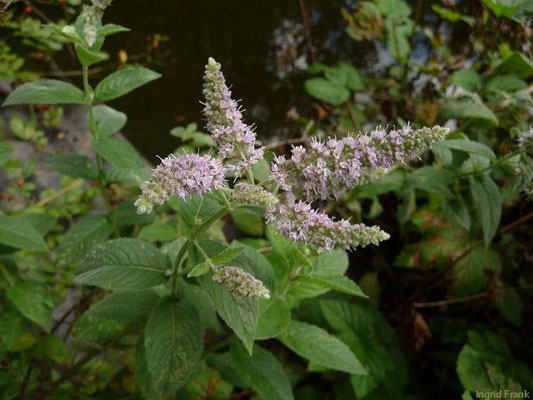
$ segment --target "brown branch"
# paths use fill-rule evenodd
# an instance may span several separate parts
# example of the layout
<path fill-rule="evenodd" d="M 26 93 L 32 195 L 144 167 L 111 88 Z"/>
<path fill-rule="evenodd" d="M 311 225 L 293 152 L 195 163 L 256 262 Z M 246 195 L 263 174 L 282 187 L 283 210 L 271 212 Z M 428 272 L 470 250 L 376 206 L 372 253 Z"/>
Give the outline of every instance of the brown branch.
<path fill-rule="evenodd" d="M 490 293 L 485 292 L 477 294 L 458 298 L 456 298 L 443 300 L 431 302 L 419 303 L 413 303 L 412 306 L 416 308 L 421 308 L 438 307 L 450 305 L 455 304 L 468 302 L 480 299 L 487 297 Z"/>
<path fill-rule="evenodd" d="M 310 58 L 313 63 L 316 62 L 316 56 L 314 52 L 311 34 L 310 26 L 304 0 L 298 0 L 302 21 L 304 32 L 306 38 L 306 42 L 310 57 Z"/>

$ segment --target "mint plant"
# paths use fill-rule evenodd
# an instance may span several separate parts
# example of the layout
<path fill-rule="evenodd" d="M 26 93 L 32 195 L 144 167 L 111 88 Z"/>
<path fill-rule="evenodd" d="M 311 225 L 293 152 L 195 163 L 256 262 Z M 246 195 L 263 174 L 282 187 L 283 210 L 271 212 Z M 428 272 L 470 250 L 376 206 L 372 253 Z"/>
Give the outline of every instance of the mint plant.
<path fill-rule="evenodd" d="M 144 167 L 134 146 L 116 135 L 125 126 L 128 116 L 106 104 L 161 76 L 141 66 L 127 66 L 93 83 L 89 68 L 108 59 L 103 46 L 107 36 L 128 31 L 125 27 L 101 22 L 110 0 L 92 0 L 72 25 L 48 27 L 74 48 L 82 69 L 83 87 L 58 80 L 40 80 L 21 85 L 10 94 L 3 105 L 76 104 L 84 108 L 93 154 L 61 153 L 49 155 L 45 167 L 62 174 L 60 189 L 44 189 L 36 199 L 35 162 L 14 161 L 12 144 L 0 142 L 0 162 L 13 182 L 7 194 L 27 200 L 28 208 L 0 215 L 0 393 L 3 398 L 102 398 L 106 395 L 152 399 L 245 398 L 253 393 L 263 399 L 325 398 L 325 394 L 308 384 L 309 373 L 317 373 L 334 388 L 335 399 L 397 399 L 418 396 L 421 389 L 410 381 L 411 366 L 393 326 L 372 303 L 379 299 L 378 271 L 388 274 L 395 284 L 384 288 L 392 298 L 404 289 L 382 254 L 357 284 L 347 266 L 354 251 L 389 240 L 394 248 L 413 226 L 417 240 L 398 249 L 394 266 L 408 268 L 420 279 L 417 269 L 439 267 L 433 275 L 456 274 L 449 283 L 454 296 L 438 302 L 418 302 L 428 285 L 412 285 L 402 294 L 409 317 L 393 315 L 406 324 L 416 321 L 415 353 L 431 335 L 420 310 L 482 299 L 494 302 L 507 320 L 519 327 L 522 318 L 519 291 L 496 278 L 503 265 L 493 243 L 530 215 L 499 229 L 503 202 L 518 192 L 531 197 L 532 131 L 517 115 L 525 112 L 527 80 L 533 70 L 527 58 L 510 51 L 486 73 L 463 69 L 451 75 L 450 82 L 461 89 L 441 105 L 441 119 L 456 119 L 463 130 L 450 136 L 450 128 L 420 123 L 407 124 L 396 115 L 399 127 L 356 129 L 366 122 L 355 94 L 366 90 L 369 79 L 346 62 L 333 67 L 315 63 L 309 71 L 325 75 L 308 80 L 304 87 L 315 99 L 328 103 L 333 115 L 350 120 L 323 127 L 333 134 L 320 134 L 284 153 L 275 153 L 258 141 L 254 127 L 247 124 L 217 61 L 209 57 L 205 67 L 202 105 L 208 134 L 198 131 L 196 123 L 171 131 L 186 144 L 170 151 L 151 172 Z M 468 330 L 456 321 L 436 318 L 431 328 L 461 353 L 448 369 L 455 371 L 467 398 L 476 390 L 497 391 L 507 385 L 516 391 L 528 388 L 533 379 L 525 364 L 515 360 L 504 338 L 472 324 Z M 405 1 L 358 2 L 352 14 L 344 12 L 349 35 L 358 41 L 383 37 L 397 61 L 402 63 L 404 90 L 409 86 L 411 38 L 418 28 Z M 47 141 L 34 120 L 28 125 L 17 115 L 9 123 L 14 137 L 42 148 Z M 508 154 L 498 157 L 490 145 L 490 130 L 500 123 L 515 136 Z M 389 234 L 391 225 L 376 217 L 385 212 L 379 197 L 390 194 L 400 201 L 395 218 L 405 232 Z M 407 100 L 388 89 L 387 101 L 407 110 Z M 471 19 L 434 6 L 435 12 L 471 25 Z M 247 237 L 229 240 L 230 219 Z M 376 224 L 363 224 L 361 202 L 372 201 L 367 217 Z M 415 168 L 410 161 L 425 162 L 431 148 L 431 164 Z M 52 109 L 43 119 L 57 123 L 58 111 Z M 506 112 L 501 99 L 518 114 Z M 377 80 L 373 91 L 385 83 Z"/>

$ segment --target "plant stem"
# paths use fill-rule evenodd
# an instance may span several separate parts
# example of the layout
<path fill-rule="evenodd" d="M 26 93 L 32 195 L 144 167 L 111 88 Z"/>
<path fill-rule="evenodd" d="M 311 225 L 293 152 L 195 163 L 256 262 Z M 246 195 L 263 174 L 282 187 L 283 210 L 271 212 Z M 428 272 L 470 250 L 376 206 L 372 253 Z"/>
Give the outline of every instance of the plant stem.
<path fill-rule="evenodd" d="M 171 279 L 171 292 L 173 297 L 177 296 L 177 285 L 179 274 L 179 268 L 183 261 L 185 255 L 187 251 L 191 244 L 195 242 L 198 237 L 209 228 L 212 224 L 225 215 L 229 212 L 229 209 L 224 208 L 218 212 L 208 219 L 196 229 L 193 232 L 188 239 L 184 244 L 178 253 L 174 262 L 172 270 Z"/>
<path fill-rule="evenodd" d="M 518 154 L 518 152 L 517 151 L 513 151 L 498 159 L 491 163 L 486 167 L 480 170 L 476 170 L 466 173 L 458 175 L 459 178 L 466 177 L 472 175 L 477 175 L 485 172 L 490 170 L 495 166 L 500 164 L 512 157 Z"/>
<path fill-rule="evenodd" d="M 102 158 L 98 152 L 96 152 L 96 157 L 98 172 L 98 176 L 99 188 L 110 217 L 114 232 L 116 237 L 120 237 L 120 232 L 113 213 L 113 209 L 111 201 L 106 189 L 105 174 L 104 174 Z M 84 92 L 89 101 L 89 109 L 88 114 L 89 120 L 88 127 L 95 139 L 99 139 L 99 132 L 97 128 L 94 128 L 93 103 L 91 92 L 92 90 L 89 81 L 89 72 L 87 66 L 83 66 L 83 82 Z"/>

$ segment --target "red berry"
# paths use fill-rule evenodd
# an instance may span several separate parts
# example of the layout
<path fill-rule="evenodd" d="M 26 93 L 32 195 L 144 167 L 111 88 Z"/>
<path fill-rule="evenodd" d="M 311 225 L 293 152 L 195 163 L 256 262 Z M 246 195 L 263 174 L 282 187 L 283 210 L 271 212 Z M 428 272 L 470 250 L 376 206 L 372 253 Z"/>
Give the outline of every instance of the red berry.
<path fill-rule="evenodd" d="M 24 10 L 25 13 L 29 15 L 30 14 L 31 14 L 33 10 L 32 6 L 28 5 L 27 5 Z"/>

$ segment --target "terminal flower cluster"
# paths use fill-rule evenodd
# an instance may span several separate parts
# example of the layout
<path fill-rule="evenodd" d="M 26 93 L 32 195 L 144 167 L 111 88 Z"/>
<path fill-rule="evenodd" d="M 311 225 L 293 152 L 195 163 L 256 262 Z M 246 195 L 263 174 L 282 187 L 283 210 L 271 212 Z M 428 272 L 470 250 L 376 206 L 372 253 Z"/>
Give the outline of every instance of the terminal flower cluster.
<path fill-rule="evenodd" d="M 218 188 L 222 186 L 224 182 L 224 170 L 220 161 L 211 157 L 210 155 L 201 155 L 188 154 L 186 155 L 176 156 L 172 155 L 161 160 L 161 163 L 154 169 L 150 180 L 142 183 L 140 187 L 142 191 L 141 196 L 136 200 L 135 204 L 139 213 L 148 213 L 152 211 L 154 204 L 162 205 L 170 196 L 177 196 L 183 198 L 194 195 L 201 195 Z"/>
<path fill-rule="evenodd" d="M 257 185 L 253 185 L 246 182 L 239 182 L 234 186 L 232 194 L 232 198 L 236 203 L 247 204 L 252 204 L 256 205 L 269 206 L 275 204 L 279 201 L 275 195 L 268 191 Z"/>
<path fill-rule="evenodd" d="M 232 266 L 226 266 L 217 269 L 213 276 L 213 280 L 218 284 L 227 288 L 230 292 L 242 297 L 248 297 L 270 299 L 270 291 L 264 286 L 262 282 L 249 273 L 240 268 Z"/>
<path fill-rule="evenodd" d="M 263 158 L 263 148 L 256 148 L 256 134 L 252 128 L 244 123 L 242 119 L 242 113 L 236 101 L 232 99 L 230 90 L 226 84 L 225 79 L 221 71 L 221 65 L 210 57 L 205 69 L 203 93 L 205 97 L 205 106 L 203 111 L 207 121 L 207 128 L 211 133 L 218 149 L 219 155 L 231 163 L 227 166 L 228 171 L 233 171 L 236 177 L 240 177 L 244 171 Z"/>
<path fill-rule="evenodd" d="M 364 247 L 371 243 L 377 245 L 382 241 L 388 239 L 389 235 L 377 226 L 366 226 L 362 224 L 352 224 L 346 219 L 334 220 L 324 213 L 313 209 L 310 204 L 300 201 L 296 201 L 292 195 L 287 195 L 284 201 L 270 207 L 267 211 L 267 221 L 275 225 L 278 231 L 284 235 L 296 241 L 312 244 L 320 251 L 327 251 L 337 248 L 352 249 L 360 246 Z"/>
<path fill-rule="evenodd" d="M 442 139 L 448 134 L 449 130 L 438 126 L 414 130 L 409 126 L 396 130 L 387 131 L 382 129 L 375 130 L 368 135 L 364 134 L 356 137 L 350 136 L 340 139 L 333 138 L 324 142 L 317 140 L 312 141 L 309 149 L 299 146 L 293 147 L 291 158 L 277 157 L 272 167 L 272 176 L 276 183 L 284 190 L 292 193 L 308 201 L 323 200 L 332 197 L 338 198 L 343 192 L 357 185 L 376 179 L 392 166 L 396 164 L 406 162 L 429 148 L 431 144 Z"/>

